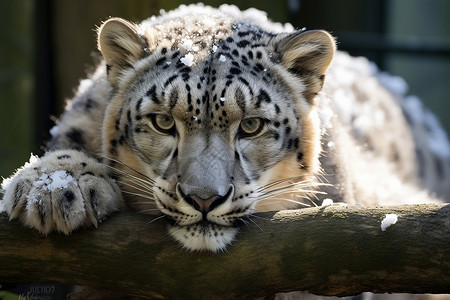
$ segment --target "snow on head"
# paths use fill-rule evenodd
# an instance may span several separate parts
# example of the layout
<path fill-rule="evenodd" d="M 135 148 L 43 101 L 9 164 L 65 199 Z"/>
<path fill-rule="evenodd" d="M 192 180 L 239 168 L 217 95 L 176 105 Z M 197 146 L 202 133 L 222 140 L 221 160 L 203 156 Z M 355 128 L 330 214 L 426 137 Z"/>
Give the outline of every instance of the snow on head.
<path fill-rule="evenodd" d="M 224 55 L 220 55 L 219 59 L 221 62 L 225 62 L 226 61 L 226 57 Z"/>
<path fill-rule="evenodd" d="M 384 219 L 381 222 L 381 229 L 382 231 L 386 231 L 387 228 L 394 224 L 398 221 L 398 216 L 395 214 L 386 214 Z"/>
<path fill-rule="evenodd" d="M 193 65 L 193 60 L 194 58 L 192 54 L 190 53 L 187 54 L 179 60 L 183 63 L 183 64 L 189 67 Z"/>
<path fill-rule="evenodd" d="M 193 41 L 189 39 L 185 39 L 184 41 L 183 39 L 183 42 L 182 46 L 189 51 L 189 49 L 190 51 L 193 45 Z"/>

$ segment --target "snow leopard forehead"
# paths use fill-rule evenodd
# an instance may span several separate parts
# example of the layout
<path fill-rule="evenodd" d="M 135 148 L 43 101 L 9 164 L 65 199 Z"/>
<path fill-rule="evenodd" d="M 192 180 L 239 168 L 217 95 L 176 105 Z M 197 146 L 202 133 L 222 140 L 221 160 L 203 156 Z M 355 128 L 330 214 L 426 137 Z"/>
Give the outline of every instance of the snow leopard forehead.
<path fill-rule="evenodd" d="M 215 14 L 191 14 L 176 16 L 155 18 L 142 23 L 139 28 L 139 33 L 148 39 L 149 56 L 138 61 L 132 70 L 125 73 L 121 83 L 128 88 L 129 101 L 135 105 L 138 118 L 156 109 L 161 113 L 169 113 L 183 120 L 189 130 L 207 124 L 210 128 L 225 129 L 235 120 L 239 120 L 248 113 L 272 119 L 282 111 L 287 111 L 293 104 L 283 80 L 279 80 L 284 74 L 280 64 L 280 57 L 272 41 L 277 35 L 264 30 L 259 26 L 238 21 L 214 9 Z M 286 124 L 286 119 L 282 118 L 275 124 Z M 208 7 L 199 7 L 203 10 L 208 11 Z"/>

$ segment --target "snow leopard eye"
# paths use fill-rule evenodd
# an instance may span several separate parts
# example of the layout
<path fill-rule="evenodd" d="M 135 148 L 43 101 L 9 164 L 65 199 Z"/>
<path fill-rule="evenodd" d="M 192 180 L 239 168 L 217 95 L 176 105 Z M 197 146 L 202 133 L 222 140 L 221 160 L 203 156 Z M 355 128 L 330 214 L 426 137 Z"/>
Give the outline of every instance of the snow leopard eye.
<path fill-rule="evenodd" d="M 160 132 L 166 134 L 174 134 L 175 132 L 175 122 L 173 118 L 171 116 L 163 114 L 153 114 L 151 117 L 152 124 L 155 129 Z"/>
<path fill-rule="evenodd" d="M 262 129 L 264 124 L 263 120 L 259 118 L 247 118 L 249 119 L 245 119 L 240 123 L 239 134 L 242 137 L 249 137 L 254 136 L 261 132 Z"/>

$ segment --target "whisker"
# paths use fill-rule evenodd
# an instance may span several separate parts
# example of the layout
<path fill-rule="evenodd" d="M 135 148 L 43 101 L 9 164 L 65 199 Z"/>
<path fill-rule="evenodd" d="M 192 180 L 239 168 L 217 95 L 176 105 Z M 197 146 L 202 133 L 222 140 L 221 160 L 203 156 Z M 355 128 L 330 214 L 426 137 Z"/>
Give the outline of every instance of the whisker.
<path fill-rule="evenodd" d="M 141 197 L 147 199 L 156 201 L 155 200 L 154 198 L 153 197 L 152 199 L 150 195 L 148 195 L 142 194 L 130 192 L 128 191 L 124 191 L 124 190 L 121 192 L 128 194 Z"/>
<path fill-rule="evenodd" d="M 326 194 L 325 192 L 313 190 L 299 190 L 298 188 L 288 187 L 285 189 L 278 189 L 275 191 L 269 191 L 264 193 L 264 194 L 257 196 L 252 196 L 252 198 L 261 199 L 273 198 L 281 195 L 290 193 L 293 194 L 299 193 L 312 194 Z M 301 195 L 296 195 L 299 196 Z"/>
<path fill-rule="evenodd" d="M 154 201 L 141 201 L 129 202 L 129 201 L 126 203 L 133 204 L 150 204 L 154 205 L 156 201 L 152 199 L 150 199 Z"/>
<path fill-rule="evenodd" d="M 155 186 L 155 183 L 153 182 L 148 181 L 144 179 L 137 177 L 134 176 L 125 172 L 122 172 L 123 175 L 126 175 L 122 178 L 129 180 L 129 181 L 140 185 L 143 187 L 151 187 Z"/>
<path fill-rule="evenodd" d="M 160 211 L 160 209 L 156 208 L 154 209 L 147 209 L 139 211 L 138 212 L 138 213 L 142 213 L 150 211 Z"/>
<path fill-rule="evenodd" d="M 293 177 L 281 179 L 271 182 L 263 186 L 258 189 L 257 190 L 257 191 L 261 191 L 272 187 L 288 181 L 298 180 L 302 178 L 304 176 L 295 176 L 297 177 Z M 309 179 L 308 180 L 302 181 L 300 182 L 309 182 L 313 180 Z"/>
<path fill-rule="evenodd" d="M 266 220 L 266 221 L 271 220 L 269 218 L 265 218 L 254 214 L 251 214 L 247 216 L 259 219 Z"/>
<path fill-rule="evenodd" d="M 245 218 L 254 224 L 254 225 L 260 229 L 260 231 L 264 232 L 262 231 L 265 231 L 254 221 L 248 216 Z"/>
<path fill-rule="evenodd" d="M 130 183 L 129 183 L 122 181 L 117 181 L 121 184 L 123 184 L 145 193 L 148 193 L 153 195 L 153 190 L 151 189 L 147 189 L 143 188 L 143 189 Z"/>
<path fill-rule="evenodd" d="M 143 179 L 125 172 L 119 169 L 115 168 L 111 166 L 105 165 L 109 168 L 110 168 L 115 171 L 121 174 L 132 178 L 142 183 L 146 183 L 152 185 L 154 185 L 155 182 L 154 181 L 150 179 L 151 180 Z"/>
<path fill-rule="evenodd" d="M 163 218 L 167 216 L 165 215 L 161 215 L 161 216 L 155 218 L 151 221 L 147 223 L 150 224 Z"/>
<path fill-rule="evenodd" d="M 281 187 L 270 189 L 264 189 L 259 191 L 262 192 L 267 193 L 276 191 L 283 190 L 294 187 L 299 188 L 304 187 L 308 187 L 315 186 L 315 184 L 310 184 L 313 182 L 309 182 L 299 182 L 291 183 Z"/>
<path fill-rule="evenodd" d="M 142 176 L 151 182 L 155 183 L 154 182 L 154 180 L 150 178 L 146 175 L 140 172 L 128 165 L 118 160 L 112 159 L 114 158 L 104 157 L 105 158 L 112 161 L 122 165 L 128 168 L 134 172 Z M 108 165 L 105 165 L 112 168 L 118 170 L 118 169 Z M 126 172 L 125 174 L 127 174 Z"/>
<path fill-rule="evenodd" d="M 311 207 L 311 205 L 298 201 L 290 199 L 282 198 L 275 198 L 277 199 L 273 199 L 273 201 L 262 202 L 263 200 L 260 201 L 263 203 L 258 203 L 258 205 L 263 206 L 265 206 L 279 203 L 281 201 L 277 201 L 279 200 L 287 202 L 289 202 L 293 203 L 307 207 Z"/>
<path fill-rule="evenodd" d="M 238 219 L 238 220 L 245 224 L 247 228 L 250 228 L 248 222 L 244 220 L 245 219 L 241 217 L 236 219 Z"/>
<path fill-rule="evenodd" d="M 292 184 L 309 185 L 312 183 L 315 185 L 317 182 L 313 179 L 318 175 L 309 174 L 305 175 L 292 177 L 281 179 L 271 182 L 259 188 L 257 191 L 267 190 L 267 189 L 285 182 L 289 182 Z M 310 177 L 306 179 L 305 180 L 306 177 Z M 310 178 L 313 177 L 315 177 L 314 178 Z"/>
<path fill-rule="evenodd" d="M 319 194 L 326 194 L 325 192 L 316 190 L 305 189 L 301 189 L 302 187 L 306 187 L 310 188 L 319 186 L 328 185 L 326 184 L 322 184 L 306 185 L 297 183 L 293 183 L 285 186 L 270 190 L 266 191 L 264 191 L 262 195 L 268 195 L 273 196 L 285 193 L 298 193 Z"/>

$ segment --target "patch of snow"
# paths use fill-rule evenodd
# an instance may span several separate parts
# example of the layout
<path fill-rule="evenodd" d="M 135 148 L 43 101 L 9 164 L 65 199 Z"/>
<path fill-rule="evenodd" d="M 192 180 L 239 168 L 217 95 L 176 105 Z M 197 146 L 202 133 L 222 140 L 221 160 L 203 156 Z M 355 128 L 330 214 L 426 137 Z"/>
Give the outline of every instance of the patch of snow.
<path fill-rule="evenodd" d="M 45 173 L 40 176 L 38 180 L 33 183 L 33 186 L 38 188 L 42 188 L 43 190 L 47 190 L 51 192 L 55 191 L 57 189 L 67 188 L 69 184 L 73 182 L 77 185 L 75 180 L 74 179 L 70 174 L 65 171 L 61 170 L 60 170 L 47 174 Z"/>
<path fill-rule="evenodd" d="M 186 50 L 190 51 L 193 45 L 193 41 L 189 39 L 185 39 L 185 41 L 184 39 L 182 45 Z"/>
<path fill-rule="evenodd" d="M 212 47 L 212 51 L 214 54 L 217 50 L 219 48 L 215 45 L 213 45 Z"/>
<path fill-rule="evenodd" d="M 225 62 L 226 61 L 226 57 L 224 55 L 220 55 L 219 59 L 221 62 Z"/>
<path fill-rule="evenodd" d="M 196 52 L 200 49 L 199 48 L 198 46 L 192 46 L 191 50 L 192 48 L 192 51 Z"/>
<path fill-rule="evenodd" d="M 222 102 L 225 102 L 226 100 L 226 98 L 224 97 L 220 97 L 220 101 Z"/>
<path fill-rule="evenodd" d="M 329 198 L 325 198 L 327 199 L 324 199 L 321 205 L 322 207 L 332 205 L 334 204 L 333 200 Z"/>
<path fill-rule="evenodd" d="M 172 62 L 168 61 L 166 63 L 167 65 L 171 65 Z"/>
<path fill-rule="evenodd" d="M 387 228 L 394 224 L 398 221 L 398 217 L 397 214 L 386 214 L 384 219 L 381 222 L 381 229 L 382 231 L 386 231 Z"/>
<path fill-rule="evenodd" d="M 183 64 L 189 67 L 192 66 L 194 61 L 193 60 L 194 57 L 193 56 L 191 53 L 189 53 L 187 54 L 179 60 L 183 63 Z"/>
<path fill-rule="evenodd" d="M 198 117 L 196 116 L 192 116 L 192 119 L 196 121 L 198 120 Z"/>
<path fill-rule="evenodd" d="M 68 184 L 75 181 L 73 177 L 65 171 L 59 170 L 60 171 L 56 171 L 49 174 L 49 178 L 53 181 L 48 185 L 48 190 L 53 191 L 59 188 L 67 188 Z"/>

